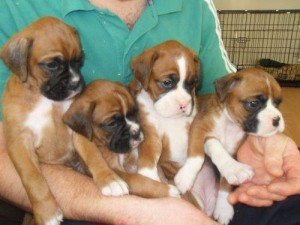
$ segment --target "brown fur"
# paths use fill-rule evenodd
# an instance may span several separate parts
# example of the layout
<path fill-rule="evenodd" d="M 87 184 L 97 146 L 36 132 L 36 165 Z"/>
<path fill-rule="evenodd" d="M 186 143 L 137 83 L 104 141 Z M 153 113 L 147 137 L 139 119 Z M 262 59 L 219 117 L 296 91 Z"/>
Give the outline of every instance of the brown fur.
<path fill-rule="evenodd" d="M 174 74 L 179 80 L 179 72 L 176 63 L 174 63 L 179 56 L 184 53 L 188 61 L 187 76 L 186 80 L 196 84 L 191 91 L 195 104 L 197 104 L 196 101 L 195 89 L 200 81 L 200 63 L 197 55 L 193 51 L 193 50 L 184 46 L 176 41 L 167 41 L 146 50 L 131 61 L 131 67 L 134 74 L 134 78 L 130 84 L 130 89 L 134 96 L 135 96 L 143 89 L 149 94 L 154 102 L 157 100 L 164 91 L 157 83 L 160 80 L 166 79 L 170 74 Z M 141 124 L 143 128 L 145 136 L 145 140 L 140 144 L 139 168 L 150 168 L 156 165 L 158 162 L 164 170 L 165 175 L 172 180 L 179 167 L 179 163 L 170 161 L 170 151 L 169 139 L 167 135 L 162 138 L 158 135 L 157 131 L 153 125 L 146 119 L 146 113 L 141 105 L 139 105 L 139 109 L 141 116 Z M 191 124 L 187 123 L 187 133 Z"/>
<path fill-rule="evenodd" d="M 127 183 L 130 193 L 144 197 L 164 197 L 169 196 L 169 186 L 147 178 L 135 173 L 129 173 L 128 169 L 130 170 L 137 165 L 137 160 L 133 157 L 132 152 L 124 153 L 125 161 L 122 165 L 118 159 L 119 154 L 113 152 L 108 148 L 109 134 L 99 126 L 116 113 L 125 114 L 136 104 L 129 92 L 125 87 L 119 84 L 103 80 L 98 80 L 91 83 L 86 89 L 73 103 L 64 116 L 64 121 L 75 131 L 74 136 L 74 145 L 84 162 L 88 167 L 90 173 L 98 186 L 102 187 L 117 179 L 121 178 Z M 125 103 L 125 105 L 121 104 L 120 96 Z"/>
<path fill-rule="evenodd" d="M 39 162 L 52 163 L 63 163 L 74 158 L 74 154 L 70 136 L 61 119 L 64 112 L 62 105 L 58 103 L 54 103 L 50 117 L 52 118 L 53 123 L 41 130 L 41 134 L 36 134 L 24 124 L 28 115 L 33 109 L 42 96 L 40 92 L 40 88 L 47 78 L 44 73 L 39 67 L 39 63 L 44 62 L 59 53 L 67 59 L 71 59 L 81 54 L 81 48 L 79 39 L 74 29 L 56 19 L 47 17 L 39 20 L 11 38 L 1 51 L 1 57 L 6 65 L 12 70 L 12 74 L 5 88 L 2 102 L 3 106 L 3 125 L 6 142 L 6 146 L 10 157 L 14 164 L 20 176 L 33 208 L 36 224 L 44 224 L 56 214 L 61 212 L 42 175 L 39 166 Z M 40 140 L 38 140 L 36 135 L 40 135 Z"/>

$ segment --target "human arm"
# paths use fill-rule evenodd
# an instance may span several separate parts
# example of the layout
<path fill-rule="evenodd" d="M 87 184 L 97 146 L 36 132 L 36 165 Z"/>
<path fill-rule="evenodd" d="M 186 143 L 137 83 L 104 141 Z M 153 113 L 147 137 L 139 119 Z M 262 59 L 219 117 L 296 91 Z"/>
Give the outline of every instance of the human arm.
<path fill-rule="evenodd" d="M 287 142 L 283 152 L 281 152 L 282 156 L 281 162 L 278 155 L 282 149 L 282 143 L 286 140 L 286 136 L 282 134 L 266 138 L 260 138 L 254 137 L 248 138 L 238 151 L 238 159 L 254 167 L 256 175 L 255 179 L 251 182 L 244 184 L 239 187 L 230 195 L 229 200 L 232 204 L 239 202 L 253 206 L 268 206 L 272 205 L 274 201 L 279 201 L 283 200 L 288 196 L 300 193 L 300 155 L 296 145 L 290 138 Z M 269 154 L 269 150 L 273 151 L 275 154 Z M 261 151 L 264 150 L 268 149 L 266 153 Z M 277 169 L 279 168 L 283 171 L 281 172 Z M 283 173 L 283 176 L 279 175 Z"/>
<path fill-rule="evenodd" d="M 148 199 L 133 196 L 113 197 L 102 197 L 97 187 L 90 178 L 80 174 L 64 166 L 56 165 L 42 165 L 42 171 L 58 203 L 61 207 L 64 213 L 65 218 L 78 220 L 82 220 L 98 222 L 103 222 L 111 224 L 139 224 L 143 225 L 162 224 L 196 224 L 215 224 L 212 220 L 207 217 L 199 210 L 187 202 L 174 198 Z M 25 210 L 30 211 L 30 204 L 20 180 L 4 148 L 3 134 L 1 124 L 0 131 L 0 196 Z"/>

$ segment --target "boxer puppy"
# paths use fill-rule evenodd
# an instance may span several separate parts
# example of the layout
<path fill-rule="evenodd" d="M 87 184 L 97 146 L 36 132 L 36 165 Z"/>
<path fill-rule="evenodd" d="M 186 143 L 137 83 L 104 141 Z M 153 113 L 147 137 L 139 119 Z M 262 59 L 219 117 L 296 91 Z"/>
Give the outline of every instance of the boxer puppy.
<path fill-rule="evenodd" d="M 34 22 L 22 31 L 13 36 L 3 47 L 0 54 L 3 61 L 9 68 L 12 73 L 6 85 L 3 96 L 3 126 L 7 149 L 10 157 L 20 177 L 31 203 L 36 224 L 41 225 L 49 224 L 54 225 L 59 224 L 63 217 L 62 213 L 50 191 L 39 167 L 39 162 L 60 164 L 75 158 L 69 131 L 62 121 L 62 116 L 71 103 L 74 97 L 84 89 L 84 82 L 80 72 L 83 61 L 83 56 L 79 38 L 75 30 L 57 19 L 51 17 L 47 17 Z"/>
<path fill-rule="evenodd" d="M 253 135 L 267 137 L 284 130 L 284 121 L 278 107 L 281 101 L 281 90 L 279 85 L 271 75 L 262 70 L 256 69 L 247 69 L 222 77 L 214 82 L 216 94 L 205 97 L 201 99 L 200 108 L 191 128 L 191 133 L 189 147 L 188 158 L 185 165 L 179 171 L 175 178 L 175 182 L 180 191 L 183 193 L 191 188 L 198 172 L 201 168 L 203 159 L 205 153 L 210 157 L 224 179 L 221 178 L 220 189 L 218 194 L 214 216 L 221 224 L 228 224 L 234 215 L 233 207 L 228 203 L 227 198 L 231 188 L 229 184 L 237 185 L 251 179 L 253 175 L 252 168 L 245 164 L 238 162 L 233 158 L 239 146 L 244 139 L 246 135 Z"/>
<path fill-rule="evenodd" d="M 64 122 L 76 132 L 73 135 L 74 145 L 85 165 L 88 165 L 88 170 L 94 179 L 97 185 L 101 188 L 102 194 L 116 196 L 130 193 L 144 197 L 154 197 L 179 196 L 178 190 L 173 186 L 161 183 L 137 174 L 137 164 L 138 152 L 137 148 L 139 144 L 143 139 L 143 133 L 138 121 L 138 109 L 136 103 L 126 87 L 114 82 L 103 80 L 96 80 L 87 86 L 85 90 L 81 95 L 77 97 L 63 117 Z"/>
<path fill-rule="evenodd" d="M 140 144 L 140 150 L 138 166 L 138 173 L 155 180 L 160 181 L 158 170 L 158 165 L 162 168 L 164 173 L 169 180 L 172 180 L 179 167 L 184 164 L 187 154 L 189 128 L 197 112 L 195 92 L 200 80 L 200 63 L 197 55 L 190 49 L 175 41 L 167 41 L 144 51 L 144 52 L 132 60 L 131 67 L 134 74 L 134 78 L 130 85 L 131 90 L 134 95 L 138 103 L 141 116 L 141 122 L 145 137 L 144 141 Z"/>

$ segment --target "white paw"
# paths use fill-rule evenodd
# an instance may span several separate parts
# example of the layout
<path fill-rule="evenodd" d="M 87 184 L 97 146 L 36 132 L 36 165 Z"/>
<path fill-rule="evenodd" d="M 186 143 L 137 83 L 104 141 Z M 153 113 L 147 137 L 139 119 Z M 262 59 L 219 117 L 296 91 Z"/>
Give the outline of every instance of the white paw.
<path fill-rule="evenodd" d="M 229 224 L 229 223 L 233 217 L 234 213 L 234 211 L 233 207 L 227 200 L 228 195 L 226 194 L 219 194 L 214 212 L 213 216 L 220 224 L 225 225 Z"/>
<path fill-rule="evenodd" d="M 171 197 L 175 197 L 180 198 L 180 193 L 176 187 L 172 185 L 169 185 L 169 196 Z"/>
<path fill-rule="evenodd" d="M 159 178 L 157 169 L 155 168 L 142 168 L 144 169 L 140 169 L 138 172 L 139 174 L 154 180 L 161 182 L 160 178 Z"/>
<path fill-rule="evenodd" d="M 122 180 L 114 180 L 107 185 L 102 188 L 101 193 L 106 196 L 117 196 L 128 195 L 129 193 L 128 187 L 127 183 Z"/>
<path fill-rule="evenodd" d="M 220 170 L 221 173 L 226 179 L 228 183 L 234 185 L 238 185 L 248 180 L 251 180 L 254 174 L 253 169 L 249 166 L 245 164 L 237 162 L 238 161 L 232 161 L 235 162 L 230 165 L 227 164 L 225 168 L 224 166 L 221 172 Z"/>
<path fill-rule="evenodd" d="M 63 220 L 63 214 L 61 210 L 57 211 L 53 217 L 45 223 L 47 224 L 45 225 L 60 225 Z"/>
<path fill-rule="evenodd" d="M 196 176 L 188 169 L 186 167 L 182 167 L 178 172 L 175 177 L 174 179 L 176 186 L 179 190 L 180 192 L 184 194 L 185 193 L 192 188 L 193 182 L 194 184 L 195 178 Z"/>

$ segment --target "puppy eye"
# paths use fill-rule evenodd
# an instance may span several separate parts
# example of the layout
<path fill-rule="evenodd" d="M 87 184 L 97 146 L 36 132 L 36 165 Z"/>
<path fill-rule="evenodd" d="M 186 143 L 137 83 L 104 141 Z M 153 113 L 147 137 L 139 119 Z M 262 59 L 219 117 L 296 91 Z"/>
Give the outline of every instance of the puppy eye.
<path fill-rule="evenodd" d="M 167 89 L 171 89 L 175 86 L 175 82 L 173 80 L 169 79 L 165 80 L 164 79 L 161 83 L 164 88 Z"/>
<path fill-rule="evenodd" d="M 256 100 L 251 100 L 253 101 L 246 101 L 244 102 L 244 106 L 246 110 L 250 110 L 253 111 L 259 108 L 260 106 L 260 101 Z"/>
<path fill-rule="evenodd" d="M 58 69 L 59 65 L 59 63 L 55 61 L 51 62 L 46 64 L 47 68 L 51 70 L 55 70 Z"/>
<path fill-rule="evenodd" d="M 109 130 L 113 129 L 119 126 L 121 122 L 125 119 L 120 115 L 115 115 L 111 117 L 111 119 L 106 122 L 105 121 L 102 125 L 101 123 L 101 127 Z"/>

